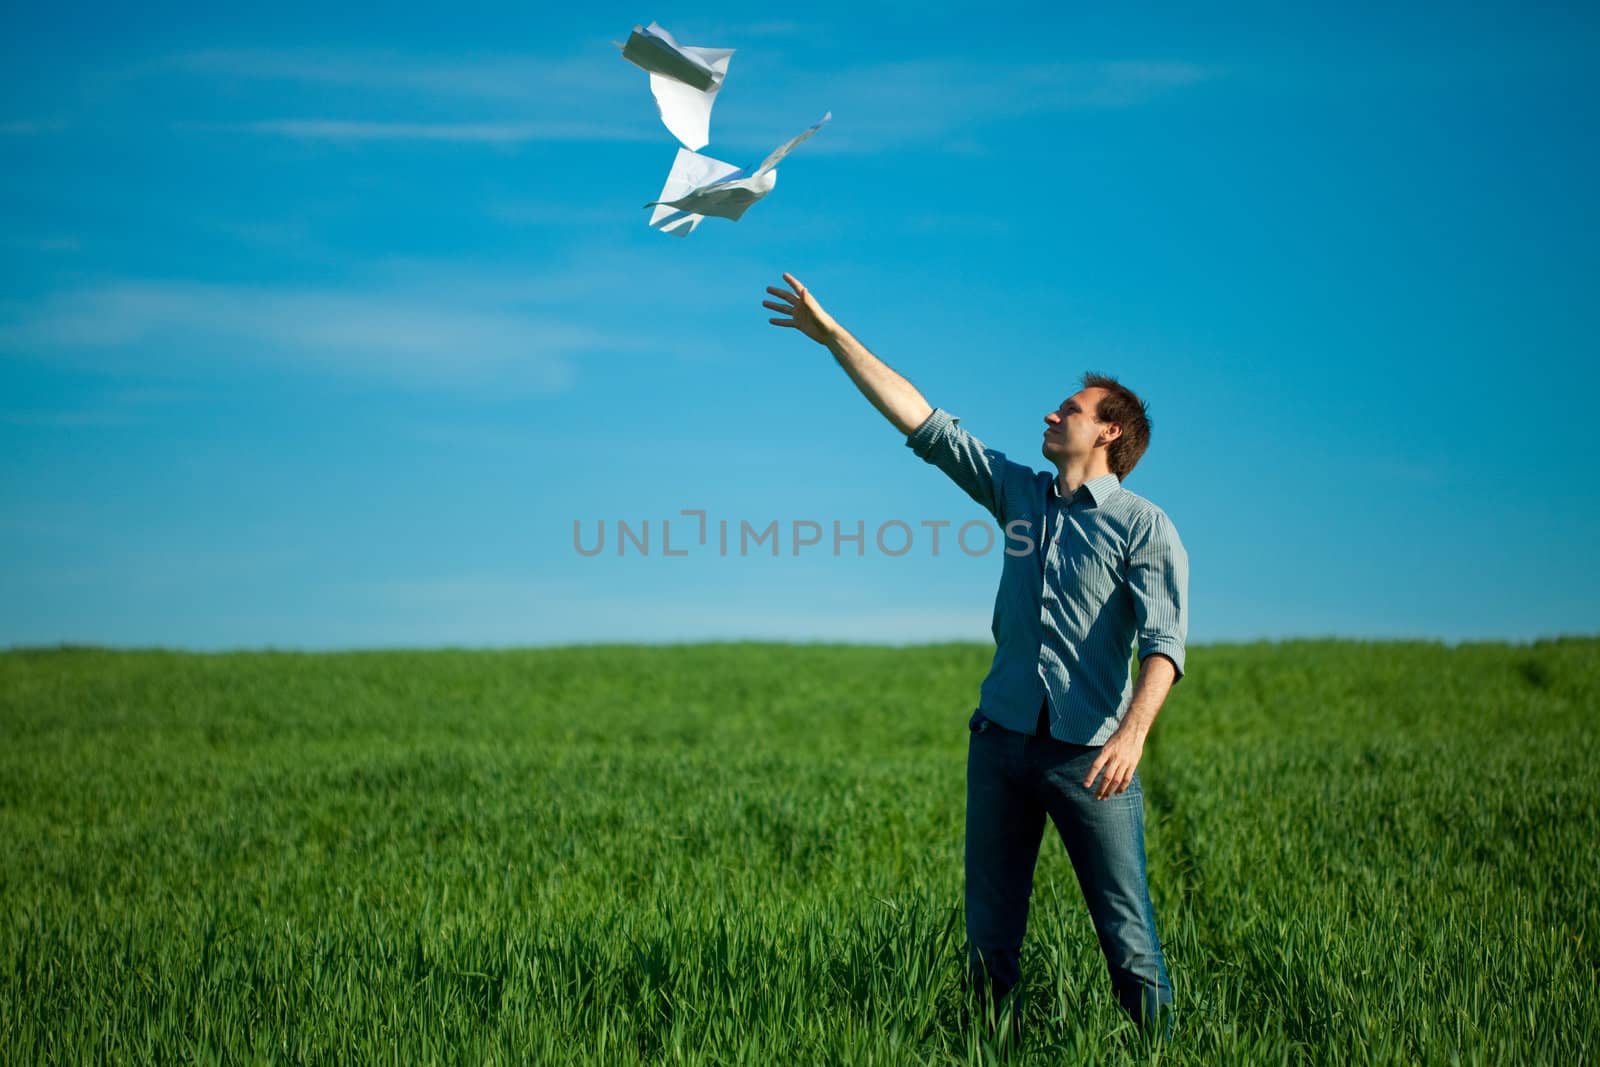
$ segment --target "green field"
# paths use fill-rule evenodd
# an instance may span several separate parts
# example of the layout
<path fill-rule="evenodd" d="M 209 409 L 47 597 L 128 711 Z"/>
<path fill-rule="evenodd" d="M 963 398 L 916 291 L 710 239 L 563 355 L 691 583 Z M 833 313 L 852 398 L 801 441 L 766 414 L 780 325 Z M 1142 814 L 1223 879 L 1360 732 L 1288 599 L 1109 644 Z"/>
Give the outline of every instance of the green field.
<path fill-rule="evenodd" d="M 497 652 L 200 655 L 67 649 L 0 653 L 1 1062 L 208 1063 L 984 1063 L 993 1052 L 962 1026 L 961 841 L 966 724 L 990 651 L 972 644 L 896 649 L 825 646 L 708 645 Z M 1026 1039 L 1017 1062 L 1585 1064 L 1600 1056 L 1600 639 L 1513 646 L 1320 642 L 1195 648 L 1143 760 L 1153 894 L 1180 1012 L 1173 1045 L 1141 1046 L 1120 1015 L 1060 843 L 1046 838 L 1027 950 Z"/>

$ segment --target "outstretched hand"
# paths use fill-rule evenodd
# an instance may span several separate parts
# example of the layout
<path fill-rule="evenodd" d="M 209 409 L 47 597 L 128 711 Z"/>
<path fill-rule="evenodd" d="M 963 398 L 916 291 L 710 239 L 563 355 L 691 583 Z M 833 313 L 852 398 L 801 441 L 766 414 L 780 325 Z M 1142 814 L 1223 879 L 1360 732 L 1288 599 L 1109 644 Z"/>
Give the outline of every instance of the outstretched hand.
<path fill-rule="evenodd" d="M 826 345 L 838 330 L 838 325 L 794 275 L 785 272 L 781 277 L 790 286 L 789 290 L 768 286 L 766 292 L 780 301 L 764 300 L 762 306 L 786 317 L 768 319 L 772 325 L 797 329 L 816 342 Z"/>

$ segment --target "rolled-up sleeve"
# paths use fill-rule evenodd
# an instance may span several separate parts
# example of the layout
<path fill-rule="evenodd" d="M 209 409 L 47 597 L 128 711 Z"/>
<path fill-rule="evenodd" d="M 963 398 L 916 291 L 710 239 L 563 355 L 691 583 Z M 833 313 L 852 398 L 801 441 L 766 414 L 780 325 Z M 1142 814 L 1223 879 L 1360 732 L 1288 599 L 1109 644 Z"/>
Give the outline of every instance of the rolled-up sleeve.
<path fill-rule="evenodd" d="M 1003 523 L 1008 522 L 1005 487 L 1007 479 L 1020 478 L 1024 486 L 1032 480 L 1032 470 L 1007 459 L 1003 453 L 985 447 L 982 441 L 961 427 L 958 418 L 937 407 L 921 425 L 907 437 L 907 446 L 922 459 L 940 469 L 972 498 Z"/>
<path fill-rule="evenodd" d="M 1180 680 L 1184 673 L 1187 624 L 1188 557 L 1169 518 L 1161 511 L 1155 509 L 1135 533 L 1130 549 L 1128 587 L 1133 598 L 1137 620 L 1136 649 L 1141 663 L 1149 654 L 1160 653 L 1173 660 Z"/>

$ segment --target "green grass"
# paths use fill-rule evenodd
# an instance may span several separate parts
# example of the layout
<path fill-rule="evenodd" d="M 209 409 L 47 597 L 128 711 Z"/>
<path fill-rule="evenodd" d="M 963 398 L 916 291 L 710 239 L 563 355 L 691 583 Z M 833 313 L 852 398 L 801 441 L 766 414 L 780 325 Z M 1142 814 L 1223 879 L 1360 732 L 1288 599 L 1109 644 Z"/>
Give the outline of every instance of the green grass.
<path fill-rule="evenodd" d="M 0 906 L 0 1062 L 987 1063 L 994 1051 L 962 1026 L 961 845 L 966 724 L 988 649 L 723 645 L 498 652 L 195 655 L 77 649 L 0 653 Z M 1172 1046 L 1142 1047 L 1120 1017 L 1068 863 L 1047 835 L 1025 958 L 1027 1037 L 1018 1062 L 1323 1063 L 1589 1063 L 1600 1052 L 1600 640 L 1578 639 L 1526 646 L 1326 643 L 1197 648 L 1145 751 L 1151 885 L 1181 1014 Z"/>

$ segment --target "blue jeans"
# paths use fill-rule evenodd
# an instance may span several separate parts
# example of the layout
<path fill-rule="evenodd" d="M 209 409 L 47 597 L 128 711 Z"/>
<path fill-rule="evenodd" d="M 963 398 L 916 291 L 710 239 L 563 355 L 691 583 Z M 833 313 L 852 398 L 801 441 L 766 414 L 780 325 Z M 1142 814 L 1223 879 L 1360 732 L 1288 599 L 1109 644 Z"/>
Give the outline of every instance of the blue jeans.
<path fill-rule="evenodd" d="M 1146 872 L 1141 785 L 1137 773 L 1124 793 L 1100 801 L 1082 783 L 1101 748 L 1055 741 L 1045 729 L 1032 736 L 1003 729 L 982 716 L 981 710 L 972 717 L 968 759 L 965 861 L 965 898 L 971 981 L 980 1006 L 990 1013 L 1020 980 L 1020 949 L 1025 934 L 1033 877 L 1047 814 L 1064 843 L 1082 891 L 1121 1007 L 1141 1026 L 1170 1034 L 1172 994 L 1155 925 Z"/>

